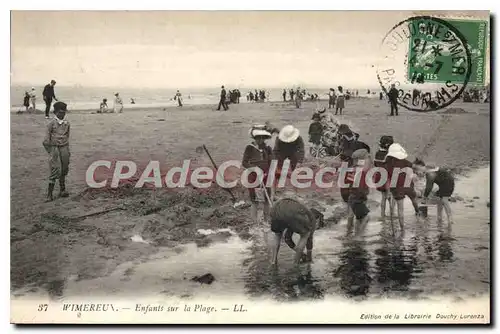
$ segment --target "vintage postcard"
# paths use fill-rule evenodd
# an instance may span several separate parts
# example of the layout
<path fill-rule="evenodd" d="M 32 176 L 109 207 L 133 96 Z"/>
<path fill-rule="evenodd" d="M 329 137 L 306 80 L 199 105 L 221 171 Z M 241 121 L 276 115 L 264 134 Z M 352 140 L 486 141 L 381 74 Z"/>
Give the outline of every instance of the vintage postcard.
<path fill-rule="evenodd" d="M 490 12 L 479 11 L 11 11 L 11 88 L 10 92 L 11 196 L 10 246 L 11 256 L 11 322 L 17 324 L 443 324 L 490 324 L 491 215 L 490 171 Z"/>

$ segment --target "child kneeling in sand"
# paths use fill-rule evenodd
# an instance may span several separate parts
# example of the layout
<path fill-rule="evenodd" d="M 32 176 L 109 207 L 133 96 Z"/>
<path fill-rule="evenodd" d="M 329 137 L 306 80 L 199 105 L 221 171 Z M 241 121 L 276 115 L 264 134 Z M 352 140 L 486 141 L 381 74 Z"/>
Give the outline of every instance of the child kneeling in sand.
<path fill-rule="evenodd" d="M 416 159 L 413 164 L 413 169 L 420 174 L 425 173 L 426 179 L 426 187 L 423 196 L 424 198 L 422 203 L 425 204 L 429 195 L 431 192 L 434 184 L 438 185 L 439 189 L 436 193 L 436 195 L 439 199 L 437 206 L 437 211 L 438 221 L 442 222 L 442 215 L 443 207 L 446 212 L 449 224 L 453 223 L 451 208 L 449 202 L 449 197 L 453 194 L 455 183 L 454 178 L 451 172 L 448 169 L 429 166 L 426 166 L 422 160 Z"/>
<path fill-rule="evenodd" d="M 323 215 L 315 209 L 309 209 L 301 203 L 291 198 L 285 198 L 276 202 L 273 207 L 271 213 L 271 229 L 273 236 L 271 243 L 272 255 L 272 264 L 276 265 L 282 236 L 285 231 L 285 242 L 290 248 L 296 252 L 293 263 L 297 264 L 301 261 L 312 261 L 313 235 L 315 230 L 323 226 Z M 293 233 L 300 234 L 300 239 L 297 245 L 292 240 Z M 304 248 L 308 250 L 304 255 Z"/>
<path fill-rule="evenodd" d="M 272 156 L 272 148 L 264 142 L 272 137 L 271 133 L 265 130 L 258 128 L 252 128 L 250 131 L 250 135 L 253 140 L 251 144 L 247 145 L 245 149 L 242 161 L 242 166 L 245 168 L 259 167 L 265 175 L 261 183 L 254 187 L 249 187 L 248 190 L 252 204 L 251 209 L 251 215 L 254 222 L 258 224 L 258 203 L 256 195 L 256 188 L 264 189 L 267 193 L 266 199 L 264 203 L 264 220 L 267 221 L 269 217 L 269 208 L 270 204 L 267 198 L 271 198 L 272 195 L 271 188 L 262 186 L 267 183 L 267 177 L 270 167 Z M 256 172 L 253 172 L 248 175 L 248 182 L 251 184 L 257 181 L 258 176 Z"/>

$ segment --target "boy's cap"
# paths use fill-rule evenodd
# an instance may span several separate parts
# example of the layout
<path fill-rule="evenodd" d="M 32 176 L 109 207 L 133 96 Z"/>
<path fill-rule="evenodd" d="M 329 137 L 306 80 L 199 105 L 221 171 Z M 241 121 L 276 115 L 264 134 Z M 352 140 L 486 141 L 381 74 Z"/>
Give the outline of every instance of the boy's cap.
<path fill-rule="evenodd" d="M 66 113 L 67 109 L 67 104 L 63 102 L 59 101 L 57 102 L 53 105 L 54 109 L 54 111 L 65 111 Z"/>
<path fill-rule="evenodd" d="M 379 145 L 384 147 L 388 147 L 394 143 L 394 141 L 393 136 L 385 135 L 384 135 L 380 138 Z"/>

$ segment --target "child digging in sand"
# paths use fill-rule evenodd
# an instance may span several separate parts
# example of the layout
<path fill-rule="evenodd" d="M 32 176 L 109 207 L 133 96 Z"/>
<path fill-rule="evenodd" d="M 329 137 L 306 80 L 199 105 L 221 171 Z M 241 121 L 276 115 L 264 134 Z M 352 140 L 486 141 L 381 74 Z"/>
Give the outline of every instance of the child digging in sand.
<path fill-rule="evenodd" d="M 272 259 L 272 264 L 277 265 L 278 254 L 282 237 L 285 231 L 285 242 L 291 249 L 295 251 L 294 263 L 298 265 L 300 261 L 308 262 L 312 261 L 313 235 L 316 229 L 322 227 L 323 223 L 323 215 L 317 210 L 308 208 L 296 200 L 288 198 L 284 198 L 275 203 L 272 209 L 271 216 L 271 230 L 273 233 L 273 237 L 271 241 Z M 294 233 L 299 234 L 301 238 L 296 246 L 292 238 Z M 304 247 L 307 251 L 304 255 Z"/>
<path fill-rule="evenodd" d="M 427 166 L 425 164 L 421 159 L 416 159 L 413 164 L 413 167 L 416 172 L 420 174 L 425 174 L 426 178 L 426 187 L 423 195 L 424 199 L 422 203 L 425 204 L 429 195 L 431 192 L 434 184 L 438 185 L 439 189 L 436 193 L 436 195 L 439 199 L 437 206 L 438 223 L 442 221 L 442 215 L 443 207 L 446 212 L 450 226 L 453 222 L 451 208 L 449 202 L 449 197 L 453 194 L 455 183 L 454 178 L 449 170 L 442 168 Z"/>
<path fill-rule="evenodd" d="M 255 187 L 248 189 L 251 202 L 252 202 L 251 209 L 251 215 L 254 222 L 258 224 L 258 203 L 256 195 L 256 188 L 262 188 L 262 185 L 266 184 L 272 157 L 272 148 L 264 142 L 272 137 L 271 133 L 265 130 L 257 128 L 252 128 L 250 131 L 250 135 L 253 140 L 251 144 L 247 145 L 242 160 L 242 166 L 245 168 L 259 167 L 265 175 L 261 183 Z M 270 204 L 266 198 L 264 204 L 264 220 L 267 221 L 269 217 L 269 210 Z M 258 176 L 256 172 L 253 172 L 248 175 L 248 182 L 251 184 L 255 182 Z M 272 195 L 271 188 L 266 187 L 264 188 L 270 199 Z"/>

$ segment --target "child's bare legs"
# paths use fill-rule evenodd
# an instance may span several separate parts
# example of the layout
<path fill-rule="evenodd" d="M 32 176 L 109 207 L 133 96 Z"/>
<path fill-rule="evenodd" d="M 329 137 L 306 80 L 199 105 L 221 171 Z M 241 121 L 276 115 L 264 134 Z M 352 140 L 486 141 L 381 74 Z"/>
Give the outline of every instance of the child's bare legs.
<path fill-rule="evenodd" d="M 354 213 L 353 211 L 349 206 L 348 211 L 349 209 L 347 221 L 347 226 L 346 237 L 348 237 L 352 234 L 354 226 Z"/>
<path fill-rule="evenodd" d="M 252 202 L 250 210 L 251 210 L 251 217 L 253 221 L 257 224 L 258 224 L 258 204 L 256 202 Z"/>
<path fill-rule="evenodd" d="M 446 212 L 448 220 L 448 224 L 450 225 L 454 223 L 453 222 L 451 208 L 448 198 L 449 197 L 443 197 L 441 200 L 443 204 L 444 209 Z"/>
<path fill-rule="evenodd" d="M 397 201 L 396 199 L 398 213 L 398 217 L 401 230 L 402 232 L 404 229 L 404 199 L 398 199 Z"/>
<path fill-rule="evenodd" d="M 264 202 L 263 217 L 265 222 L 269 222 L 270 216 L 270 205 L 268 201 L 267 200 Z"/>
<path fill-rule="evenodd" d="M 274 265 L 278 264 L 277 263 L 277 259 L 281 241 L 282 235 L 282 233 L 278 233 L 274 232 L 273 234 L 272 232 L 272 238 L 270 244 L 270 246 L 272 250 L 272 259 L 271 263 Z"/>
<path fill-rule="evenodd" d="M 419 207 L 416 197 L 412 197 L 414 198 L 410 198 L 416 214 L 418 215 L 419 213 Z"/>
<path fill-rule="evenodd" d="M 302 235 L 301 235 L 300 239 L 296 247 L 295 246 L 295 251 L 296 253 L 294 257 L 294 262 L 295 264 L 299 264 L 300 261 L 303 257 L 305 247 L 312 232 L 308 232 Z"/>
<path fill-rule="evenodd" d="M 383 221 L 385 219 L 386 203 L 389 199 L 387 193 L 388 192 L 382 192 L 381 207 L 381 217 Z"/>
<path fill-rule="evenodd" d="M 367 214 L 366 216 L 362 218 L 357 220 L 356 228 L 356 232 L 355 234 L 356 238 L 360 238 L 363 234 L 365 230 L 369 220 L 369 216 Z"/>
<path fill-rule="evenodd" d="M 306 257 L 306 261 L 310 262 L 312 261 L 312 257 L 313 241 L 313 232 L 311 232 L 311 233 L 308 239 L 307 238 L 306 249 L 306 253 L 307 251 Z"/>
<path fill-rule="evenodd" d="M 437 221 L 441 223 L 442 221 L 442 215 L 444 203 L 443 202 L 443 198 L 440 198 L 437 204 Z"/>

